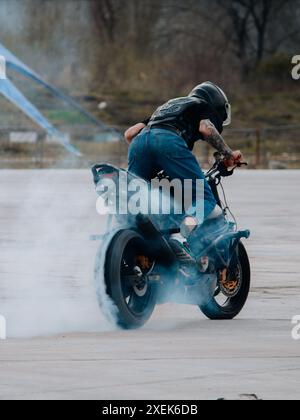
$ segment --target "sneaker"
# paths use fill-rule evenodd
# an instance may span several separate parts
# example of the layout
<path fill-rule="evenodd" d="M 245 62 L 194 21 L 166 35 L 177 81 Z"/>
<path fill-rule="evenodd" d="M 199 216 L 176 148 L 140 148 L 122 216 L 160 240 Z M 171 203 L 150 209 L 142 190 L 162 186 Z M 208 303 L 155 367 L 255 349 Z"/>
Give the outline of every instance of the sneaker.
<path fill-rule="evenodd" d="M 196 262 L 191 250 L 190 249 L 186 240 L 181 234 L 175 234 L 173 235 L 172 235 L 169 242 L 179 261 L 183 263 L 191 264 Z"/>

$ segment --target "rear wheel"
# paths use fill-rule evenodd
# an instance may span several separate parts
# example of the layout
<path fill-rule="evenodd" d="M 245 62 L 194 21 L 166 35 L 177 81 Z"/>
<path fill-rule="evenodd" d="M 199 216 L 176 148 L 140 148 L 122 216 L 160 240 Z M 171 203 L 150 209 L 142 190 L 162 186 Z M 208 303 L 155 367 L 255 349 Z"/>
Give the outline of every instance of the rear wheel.
<path fill-rule="evenodd" d="M 106 256 L 105 271 L 105 281 L 108 295 L 112 300 L 116 307 L 116 322 L 121 328 L 128 329 L 138 328 L 144 325 L 152 315 L 156 303 L 155 288 L 148 280 L 147 276 L 151 271 L 154 265 L 154 261 L 148 255 L 146 242 L 137 232 L 129 230 L 125 230 L 118 233 L 111 243 Z"/>
<path fill-rule="evenodd" d="M 219 279 L 216 291 L 210 301 L 201 305 L 200 308 L 205 315 L 210 319 L 215 320 L 227 320 L 235 318 L 242 310 L 247 300 L 249 294 L 251 278 L 251 273 L 249 259 L 245 248 L 243 244 L 239 243 L 236 253 L 232 260 L 232 263 L 228 270 L 221 273 Z"/>

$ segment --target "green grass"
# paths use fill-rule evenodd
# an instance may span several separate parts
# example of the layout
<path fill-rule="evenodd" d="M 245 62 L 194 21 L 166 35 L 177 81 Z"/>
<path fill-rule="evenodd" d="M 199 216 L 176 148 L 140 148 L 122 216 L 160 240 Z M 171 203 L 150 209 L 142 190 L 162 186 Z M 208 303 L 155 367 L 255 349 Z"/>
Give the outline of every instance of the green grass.
<path fill-rule="evenodd" d="M 300 124 L 300 81 L 293 87 L 286 91 L 260 92 L 256 90 L 254 92 L 250 89 L 242 94 L 238 93 L 231 99 L 233 110 L 233 121 L 232 128 L 238 128 L 249 127 L 255 128 L 272 127 L 278 125 Z M 108 102 L 108 108 L 104 111 L 98 113 L 99 117 L 117 126 L 126 126 L 137 122 L 152 114 L 158 106 L 164 102 L 166 98 L 158 98 L 150 94 L 144 94 L 132 92 L 120 92 L 102 98 Z"/>
<path fill-rule="evenodd" d="M 284 92 L 264 93 L 260 94 L 258 93 L 246 95 L 238 98 L 233 104 L 233 126 L 237 128 L 246 126 L 255 128 L 272 127 L 280 125 L 300 125 L 300 82 L 298 86 L 297 84 L 294 91 Z"/>
<path fill-rule="evenodd" d="M 69 110 L 65 110 L 55 109 L 54 110 L 50 110 L 46 111 L 45 115 L 49 120 L 55 124 L 84 124 L 87 122 L 87 118 L 83 115 L 76 111 Z"/>

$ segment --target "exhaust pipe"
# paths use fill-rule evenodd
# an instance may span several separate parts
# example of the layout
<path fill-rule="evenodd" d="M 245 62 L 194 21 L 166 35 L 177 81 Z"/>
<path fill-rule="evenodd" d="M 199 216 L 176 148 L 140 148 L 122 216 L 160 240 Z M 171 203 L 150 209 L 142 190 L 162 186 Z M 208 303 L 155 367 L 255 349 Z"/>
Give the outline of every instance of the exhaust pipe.
<path fill-rule="evenodd" d="M 172 262 L 176 262 L 176 256 L 172 249 L 165 238 L 161 234 L 155 226 L 149 217 L 145 215 L 139 214 L 136 218 L 136 223 L 138 228 L 145 237 L 146 237 L 150 244 L 150 251 L 156 255 L 161 256 L 168 261 Z"/>

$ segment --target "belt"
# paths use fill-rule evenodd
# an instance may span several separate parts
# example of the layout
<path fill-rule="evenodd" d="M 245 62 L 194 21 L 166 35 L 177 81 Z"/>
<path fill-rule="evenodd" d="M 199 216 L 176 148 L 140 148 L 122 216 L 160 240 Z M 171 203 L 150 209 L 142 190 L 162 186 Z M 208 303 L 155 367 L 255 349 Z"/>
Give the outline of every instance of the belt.
<path fill-rule="evenodd" d="M 152 124 L 154 125 L 149 125 L 147 126 L 151 129 L 162 129 L 167 130 L 173 132 L 181 137 L 183 137 L 183 133 L 178 129 L 176 127 L 165 124 Z"/>

